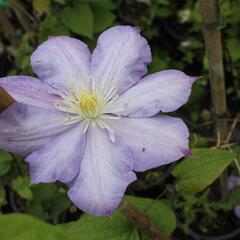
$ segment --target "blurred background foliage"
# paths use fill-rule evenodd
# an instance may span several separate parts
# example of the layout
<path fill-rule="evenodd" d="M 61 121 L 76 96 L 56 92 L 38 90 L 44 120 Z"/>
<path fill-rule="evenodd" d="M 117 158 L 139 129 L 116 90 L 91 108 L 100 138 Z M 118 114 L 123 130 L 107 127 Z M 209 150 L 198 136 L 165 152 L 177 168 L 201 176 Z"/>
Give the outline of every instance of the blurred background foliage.
<path fill-rule="evenodd" d="M 211 96 L 208 75 L 208 64 L 203 39 L 199 1 L 187 0 L 172 1 L 164 0 L 28 0 L 21 1 L 13 0 L 0 0 L 0 76 L 13 75 L 33 75 L 30 65 L 30 56 L 36 47 L 50 36 L 65 35 L 79 38 L 88 44 L 92 51 L 95 47 L 97 38 L 102 31 L 114 25 L 131 25 L 139 27 L 151 46 L 153 60 L 149 67 L 149 73 L 171 68 L 179 69 L 191 75 L 202 76 L 195 84 L 190 100 L 177 114 L 183 118 L 191 130 L 190 141 L 191 147 L 196 149 L 199 164 L 192 158 L 188 158 L 182 162 L 139 174 L 139 180 L 129 187 L 127 193 L 133 197 L 128 197 L 133 204 L 145 212 L 156 225 L 167 235 L 173 234 L 178 239 L 218 239 L 205 236 L 220 236 L 224 239 L 239 239 L 240 233 L 240 221 L 234 213 L 233 209 L 240 203 L 240 188 L 239 181 L 234 189 L 230 191 L 227 201 L 220 200 L 219 184 L 216 180 L 224 169 L 228 168 L 228 175 L 233 176 L 239 175 L 240 133 L 239 128 L 234 128 L 231 137 L 232 144 L 227 143 L 229 151 L 209 149 L 215 145 L 213 121 L 211 114 Z M 63 239 L 110 239 L 114 240 L 121 239 L 131 240 L 149 239 L 144 233 L 138 231 L 118 212 L 110 219 L 99 219 L 84 215 L 71 204 L 66 195 L 66 187 L 58 183 L 29 186 L 28 167 L 24 160 L 18 156 L 0 151 L 0 223 L 0 239 L 7 240 L 16 239 L 20 240 Z M 240 0 L 220 0 L 222 23 L 224 63 L 228 104 L 228 122 L 230 127 L 239 112 L 240 94 Z M 150 199 L 162 198 L 156 203 L 152 203 Z M 206 188 L 210 183 L 214 183 L 210 187 Z M 50 225 L 46 222 L 59 225 Z M 81 219 L 76 222 L 71 221 Z"/>

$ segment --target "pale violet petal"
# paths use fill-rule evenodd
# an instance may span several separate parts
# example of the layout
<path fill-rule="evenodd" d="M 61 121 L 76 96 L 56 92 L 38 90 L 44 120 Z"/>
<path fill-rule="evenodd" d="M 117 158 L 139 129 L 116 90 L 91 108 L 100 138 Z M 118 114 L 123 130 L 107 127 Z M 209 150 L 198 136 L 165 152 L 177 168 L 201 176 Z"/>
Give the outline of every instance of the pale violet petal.
<path fill-rule="evenodd" d="M 124 148 L 131 160 L 134 159 L 134 171 L 143 171 L 173 162 L 190 153 L 188 146 L 188 139 L 189 133 L 187 127 L 181 119 L 167 116 L 158 116 L 160 117 L 146 118 L 122 118 L 119 120 L 112 120 L 108 123 L 115 133 L 115 143 L 116 145 Z"/>
<path fill-rule="evenodd" d="M 146 74 L 147 70 L 147 65 L 151 60 L 151 54 L 150 49 L 147 42 L 140 34 L 138 29 L 133 27 L 127 26 L 118 26 L 110 28 L 101 34 L 97 42 L 97 45 L 93 53 L 91 61 L 91 73 L 97 82 L 99 86 L 102 86 L 110 88 L 113 86 L 115 86 L 118 92 L 121 93 L 140 80 L 141 77 Z"/>
<path fill-rule="evenodd" d="M 31 183 L 44 183 L 58 181 L 56 180 L 66 183 L 71 182 L 75 178 L 79 171 L 81 161 L 85 146 L 85 135 L 83 132 L 83 124 L 78 124 L 77 126 L 57 136 L 42 148 L 30 154 L 25 160 L 30 164 L 30 171 Z"/>
<path fill-rule="evenodd" d="M 236 187 L 240 186 L 240 176 L 229 176 L 228 178 L 227 185 L 229 190 L 231 190 L 235 188 Z"/>
<path fill-rule="evenodd" d="M 54 109 L 55 107 L 54 105 L 59 98 L 54 92 L 56 92 L 56 90 L 52 88 L 42 81 L 36 78 L 25 76 L 7 76 L 9 77 L 0 78 L 0 87 L 4 88 L 17 102 L 30 105 L 44 108 L 49 109 Z"/>
<path fill-rule="evenodd" d="M 191 77 L 180 71 L 176 70 L 166 70 L 148 76 L 142 79 L 140 82 L 129 89 L 124 93 L 114 102 L 112 104 L 109 111 L 121 108 L 126 109 L 119 114 L 124 116 L 135 117 L 148 117 L 152 116 L 156 114 L 160 111 L 165 112 L 171 112 L 176 110 L 180 107 L 187 102 L 189 95 L 190 97 L 191 89 L 192 85 L 196 79 L 196 77 Z"/>
<path fill-rule="evenodd" d="M 236 216 L 236 217 L 240 219 L 240 205 L 238 205 L 234 208 L 234 212 Z"/>
<path fill-rule="evenodd" d="M 63 125 L 67 118 L 66 114 L 56 111 L 43 109 L 38 107 L 35 107 L 18 103 L 15 103 L 3 112 L 0 115 L 0 149 L 8 151 L 25 156 L 33 151 L 38 149 L 47 143 L 55 136 L 63 132 L 72 127 L 72 125 Z"/>
<path fill-rule="evenodd" d="M 38 76 L 42 80 L 46 81 L 50 85 L 56 88 L 60 89 L 64 89 L 81 88 L 82 84 L 85 84 L 89 77 L 90 59 L 90 52 L 86 44 L 79 40 L 64 36 L 59 37 L 52 37 L 40 45 L 34 52 L 31 57 L 31 63 L 33 70 Z"/>
<path fill-rule="evenodd" d="M 89 127 L 87 134 L 87 142 L 84 156 L 82 160 L 78 177 L 74 181 L 71 185 L 68 195 L 75 205 L 86 213 L 97 216 L 107 216 L 112 214 L 121 201 L 128 184 L 136 180 L 136 175 L 132 172 L 133 162 L 109 140 L 107 132 L 96 127 Z"/>

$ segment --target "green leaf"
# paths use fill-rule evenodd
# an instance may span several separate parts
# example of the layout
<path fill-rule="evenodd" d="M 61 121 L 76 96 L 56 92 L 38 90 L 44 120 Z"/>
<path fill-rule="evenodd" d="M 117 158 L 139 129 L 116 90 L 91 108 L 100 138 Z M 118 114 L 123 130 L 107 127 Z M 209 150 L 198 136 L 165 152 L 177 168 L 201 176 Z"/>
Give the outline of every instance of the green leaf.
<path fill-rule="evenodd" d="M 94 18 L 94 24 L 93 29 L 94 33 L 99 32 L 100 32 L 113 25 L 114 21 L 116 18 L 116 17 L 111 11 L 100 6 L 91 6 Z"/>
<path fill-rule="evenodd" d="M 151 64 L 149 66 L 149 72 L 152 73 L 157 72 L 155 71 L 160 71 L 166 68 L 167 68 L 168 64 L 166 60 L 166 59 L 156 56 L 153 56 L 153 58 Z"/>
<path fill-rule="evenodd" d="M 112 1 L 114 0 L 100 0 L 102 1 L 96 0 L 80 0 L 83 2 L 88 3 L 92 6 L 95 6 L 110 10 L 112 10 L 118 8 L 118 4 L 115 2 Z"/>
<path fill-rule="evenodd" d="M 58 189 L 55 183 L 49 183 L 47 184 L 41 184 L 33 185 L 31 189 L 33 193 L 33 200 L 29 202 L 27 208 L 27 212 L 37 217 L 42 218 L 44 219 L 48 213 L 43 207 L 43 202 L 47 202 L 49 203 L 52 199 L 56 197 L 58 193 Z"/>
<path fill-rule="evenodd" d="M 48 201 L 58 196 L 59 192 L 57 187 L 56 184 L 52 183 L 47 183 L 49 184 L 38 184 L 33 186 L 32 189 L 33 194 L 35 199 L 38 201 Z"/>
<path fill-rule="evenodd" d="M 17 178 L 12 181 L 12 186 L 13 190 L 14 190 L 23 198 L 29 200 L 33 199 L 33 195 L 31 190 L 30 187 L 30 182 L 28 177 L 26 176 L 23 177 L 19 176 Z"/>
<path fill-rule="evenodd" d="M 0 215 L 0 233 L 1 239 L 6 240 L 68 240 L 68 239 L 64 232 L 60 228 L 46 223 L 38 219 L 28 215 L 24 214 L 8 214 L 6 215 Z"/>
<path fill-rule="evenodd" d="M 38 12 L 47 12 L 49 10 L 50 4 L 50 0 L 33 0 L 33 4 L 32 2 L 34 10 L 36 10 Z"/>
<path fill-rule="evenodd" d="M 61 4 L 65 4 L 66 3 L 65 0 L 52 0 L 55 2 Z"/>
<path fill-rule="evenodd" d="M 86 214 L 81 217 L 79 221 L 70 223 L 61 227 L 66 231 L 68 236 L 69 236 L 69 240 L 79 240 L 79 238 L 83 239 L 92 240 L 98 240 L 102 239 L 109 240 L 139 240 L 138 232 L 126 218 L 120 213 L 116 212 L 114 215 L 108 218 L 98 218 L 86 215 Z"/>
<path fill-rule="evenodd" d="M 6 174 L 10 170 L 12 161 L 13 159 L 12 155 L 6 152 L 0 151 L 0 176 L 2 176 Z"/>
<path fill-rule="evenodd" d="M 55 222 L 57 222 L 59 219 L 60 214 L 64 212 L 66 210 L 71 206 L 71 204 L 66 194 L 64 193 L 59 193 L 56 198 L 52 199 L 50 203 L 51 204 L 49 208 L 49 213 L 54 221 Z"/>
<path fill-rule="evenodd" d="M 230 22 L 233 27 L 235 24 L 239 24 L 240 20 L 240 16 L 239 14 L 240 8 L 240 4 L 237 0 L 236 3 L 230 2 L 232 3 L 228 3 L 231 5 L 230 10 Z"/>
<path fill-rule="evenodd" d="M 235 61 L 236 61 L 240 59 L 240 47 L 239 49 L 240 42 L 238 38 L 230 38 L 228 41 L 227 45 L 231 56 L 234 62 Z"/>
<path fill-rule="evenodd" d="M 158 9 L 157 14 L 158 17 L 162 17 L 165 18 L 171 15 L 171 12 L 169 8 L 167 7 L 162 7 Z"/>
<path fill-rule="evenodd" d="M 59 217 L 63 212 L 69 208 L 71 204 L 64 191 L 64 189 L 58 189 L 57 185 L 53 183 L 49 183 L 51 184 L 40 184 L 36 185 L 31 188 L 34 196 L 33 200 L 29 203 L 28 208 L 28 212 L 36 216 L 43 218 L 47 217 L 47 219 L 51 219 L 55 224 L 59 221 Z M 47 212 L 49 214 L 43 214 Z"/>
<path fill-rule="evenodd" d="M 81 239 L 94 240 L 104 239 L 109 240 L 140 240 L 140 235 L 139 237 L 138 231 L 132 224 L 129 220 L 118 211 L 116 211 L 111 217 L 107 218 L 98 218 L 89 216 L 85 214 L 81 217 L 79 221 L 62 225 L 62 227 L 67 234 L 71 240 L 78 240 L 81 235 Z M 129 195 L 128 199 L 133 205 L 141 211 L 145 211 L 146 207 L 150 206 L 145 214 L 149 217 L 150 221 L 158 227 L 163 232 L 167 235 L 170 235 L 174 230 L 176 226 L 176 219 L 174 214 L 170 208 L 165 201 L 154 201 L 154 199 L 131 197 Z M 143 232 L 143 239 L 148 239 Z"/>
<path fill-rule="evenodd" d="M 72 7 L 65 7 L 62 11 L 60 15 L 61 18 L 64 24 L 73 32 L 81 35 L 87 37 L 92 38 L 93 32 L 93 15 L 91 9 L 88 4 L 84 3 L 78 3 Z"/>
<path fill-rule="evenodd" d="M 170 2 L 167 0 L 157 0 L 158 3 L 164 6 L 169 6 Z"/>
<path fill-rule="evenodd" d="M 148 216 L 151 222 L 156 226 L 165 234 L 169 236 L 170 236 L 175 229 L 176 227 L 176 218 L 174 213 L 165 200 L 155 201 L 154 199 L 144 198 L 140 198 L 130 196 L 126 198 L 132 203 L 132 205 Z M 143 211 L 147 208 L 147 211 Z"/>
<path fill-rule="evenodd" d="M 216 149 L 198 148 L 200 149 L 193 149 L 191 157 L 186 158 L 175 167 L 172 172 L 173 176 L 177 177 L 176 189 L 179 191 L 189 193 L 195 193 L 201 191 L 217 179 L 228 165 L 233 161 L 235 157 L 234 153 L 229 151 Z"/>
<path fill-rule="evenodd" d="M 38 36 L 39 41 L 42 42 L 46 40 L 50 36 L 66 36 L 70 35 L 69 29 L 65 26 L 60 24 L 58 19 L 54 16 L 48 16 L 42 23 L 40 27 L 40 30 Z"/>
<path fill-rule="evenodd" d="M 42 204 L 43 203 L 34 200 L 33 201 L 29 201 L 27 205 L 27 209 L 26 211 L 27 213 L 32 215 L 41 219 L 45 219 L 49 216 L 48 215 L 47 211 L 44 211 Z"/>

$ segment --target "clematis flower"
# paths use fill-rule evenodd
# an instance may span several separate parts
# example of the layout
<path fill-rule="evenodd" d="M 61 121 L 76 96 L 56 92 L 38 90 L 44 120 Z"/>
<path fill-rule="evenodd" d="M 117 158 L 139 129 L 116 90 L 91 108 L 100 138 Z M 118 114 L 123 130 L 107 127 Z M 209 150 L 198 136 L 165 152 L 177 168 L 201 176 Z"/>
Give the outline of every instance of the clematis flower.
<path fill-rule="evenodd" d="M 38 78 L 23 76 L 15 76 L 0 78 L 0 85 L 18 101 L 0 114 L 0 148 L 12 152 L 25 156 L 30 166 L 31 183 L 44 183 L 60 181 L 69 185 L 68 196 L 77 207 L 92 215 L 105 216 L 112 214 L 121 201 L 127 186 L 136 179 L 136 173 L 173 162 L 188 154 L 188 129 L 181 119 L 168 116 L 154 116 L 160 112 L 170 112 L 174 111 L 187 102 L 195 78 L 176 70 L 166 70 L 144 77 L 147 72 L 147 65 L 151 60 L 151 53 L 147 42 L 140 34 L 138 29 L 128 26 L 117 26 L 107 30 L 100 35 L 95 49 L 91 55 L 87 46 L 79 40 L 68 37 L 52 37 L 38 47 L 31 57 L 31 65 Z"/>

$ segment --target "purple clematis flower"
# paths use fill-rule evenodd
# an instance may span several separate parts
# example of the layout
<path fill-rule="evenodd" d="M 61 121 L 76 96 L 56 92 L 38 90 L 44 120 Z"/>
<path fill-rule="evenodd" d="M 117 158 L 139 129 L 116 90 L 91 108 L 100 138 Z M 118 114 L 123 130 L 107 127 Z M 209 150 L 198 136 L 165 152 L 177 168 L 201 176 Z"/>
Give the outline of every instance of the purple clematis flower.
<path fill-rule="evenodd" d="M 53 182 L 57 180 L 69 185 L 68 196 L 77 207 L 92 215 L 105 216 L 112 214 L 121 201 L 127 186 L 136 179 L 135 171 L 143 171 L 175 161 L 188 154 L 188 129 L 181 119 L 167 116 L 153 116 L 160 112 L 170 112 L 174 111 L 187 102 L 195 78 L 176 70 L 166 70 L 144 77 L 147 72 L 147 65 L 151 60 L 151 53 L 147 42 L 139 33 L 138 29 L 128 26 L 117 26 L 109 29 L 102 33 L 98 39 L 97 46 L 91 55 L 87 46 L 79 40 L 68 37 L 52 37 L 38 47 L 31 57 L 31 65 L 38 78 L 23 76 L 4 77 L 0 79 L 0 85 L 18 101 L 0 115 L 0 148 L 26 157 L 26 161 L 30 164 L 30 175 L 32 183 L 42 183 Z"/>

